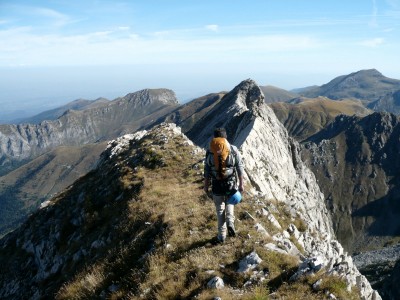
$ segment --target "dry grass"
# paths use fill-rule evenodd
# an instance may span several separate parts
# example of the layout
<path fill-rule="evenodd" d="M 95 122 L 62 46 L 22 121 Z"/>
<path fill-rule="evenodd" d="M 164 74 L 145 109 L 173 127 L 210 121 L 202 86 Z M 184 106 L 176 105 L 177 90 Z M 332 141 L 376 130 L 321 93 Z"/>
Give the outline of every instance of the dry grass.
<path fill-rule="evenodd" d="M 65 285 L 61 288 L 56 298 L 60 300 L 67 299 L 83 299 L 89 297 L 94 294 L 96 294 L 97 289 L 101 286 L 105 279 L 105 276 L 103 266 L 95 266 L 90 270 L 80 273 L 73 282 Z"/>
<path fill-rule="evenodd" d="M 107 255 L 91 268 L 87 268 L 65 285 L 58 293 L 58 299 L 79 299 L 96 298 L 101 292 L 105 293 L 108 299 L 167 299 L 211 299 L 216 296 L 226 299 L 269 299 L 270 290 L 289 299 L 296 299 L 300 295 L 315 299 L 317 294 L 310 289 L 310 283 L 304 281 L 294 284 L 287 284 L 289 278 L 297 268 L 298 259 L 292 256 L 270 251 L 263 247 L 272 240 L 254 228 L 255 221 L 248 217 L 248 213 L 255 217 L 258 208 L 252 199 L 244 197 L 243 202 L 236 207 L 237 227 L 238 233 L 236 238 L 228 238 L 224 244 L 215 245 L 213 241 L 217 233 L 217 225 L 214 203 L 203 193 L 201 164 L 195 164 L 202 158 L 202 154 L 193 154 L 191 147 L 187 146 L 180 137 L 166 143 L 154 144 L 155 138 L 149 138 L 127 156 L 118 167 L 120 176 L 115 178 L 118 182 L 119 190 L 115 191 L 115 196 L 126 201 L 126 211 L 121 215 L 112 217 L 110 208 L 108 217 L 122 219 L 116 227 L 119 238 L 114 248 L 110 248 Z M 269 275 L 265 281 L 243 289 L 244 283 L 249 280 L 251 274 L 237 274 L 239 261 L 252 251 L 256 252 L 263 260 L 257 269 L 268 271 Z M 95 229 L 105 212 L 100 212 L 98 216 L 93 212 L 100 210 L 88 199 L 87 210 L 91 212 L 91 230 Z M 206 283 L 214 276 L 220 276 L 225 281 L 225 288 L 221 290 L 209 290 Z M 293 223 L 293 219 L 281 206 L 281 212 L 275 216 L 282 225 Z M 118 289 L 110 291 L 110 284 L 118 285 Z M 266 223 L 267 230 L 274 234 L 276 229 L 269 228 Z M 137 163 L 144 160 L 143 164 Z"/>

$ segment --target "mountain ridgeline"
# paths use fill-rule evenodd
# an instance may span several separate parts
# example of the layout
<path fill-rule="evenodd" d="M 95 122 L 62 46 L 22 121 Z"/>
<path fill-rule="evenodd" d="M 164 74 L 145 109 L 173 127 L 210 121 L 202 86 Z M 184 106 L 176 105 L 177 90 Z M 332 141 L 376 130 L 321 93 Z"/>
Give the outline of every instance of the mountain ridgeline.
<path fill-rule="evenodd" d="M 6 299 L 26 297 L 33 299 L 49 298 L 64 299 L 112 298 L 117 299 L 168 299 L 187 298 L 208 299 L 216 297 L 243 299 L 265 297 L 280 299 L 287 296 L 318 299 L 334 298 L 351 299 L 380 299 L 379 295 L 359 272 L 334 235 L 331 220 L 315 176 L 301 160 L 299 144 L 288 133 L 265 102 L 263 93 L 253 80 L 245 80 L 215 103 L 188 131 L 198 145 L 206 145 L 214 127 L 223 126 L 227 128 L 231 142 L 238 146 L 244 158 L 247 195 L 237 209 L 238 236 L 218 245 L 211 243 L 216 233 L 215 207 L 202 191 L 202 161 L 204 150 L 195 146 L 174 124 L 160 124 L 148 130 L 126 135 L 109 143 L 96 168 L 81 178 L 58 196 L 47 202 L 20 227 L 0 240 L 0 259 L 4 271 L 0 276 L 0 297 Z"/>
<path fill-rule="evenodd" d="M 1 175 L 5 173 L 26 161 L 31 159 L 58 146 L 74 146 L 91 143 L 101 140 L 109 140 L 125 133 L 134 131 L 151 121 L 173 110 L 179 105 L 175 95 L 172 91 L 164 89 L 145 90 L 130 94 L 112 101 L 108 105 L 88 109 L 81 111 L 69 110 L 56 120 L 52 121 L 43 121 L 39 124 L 0 125 L 0 155 Z"/>
<path fill-rule="evenodd" d="M 321 86 L 315 87 L 302 91 L 301 94 L 307 97 L 311 97 L 324 96 L 334 100 L 350 98 L 358 99 L 368 104 L 371 104 L 383 97 L 388 95 L 393 95 L 396 91 L 400 90 L 400 80 L 388 78 L 382 75 L 381 73 L 374 69 L 363 70 L 346 75 L 340 76 Z"/>

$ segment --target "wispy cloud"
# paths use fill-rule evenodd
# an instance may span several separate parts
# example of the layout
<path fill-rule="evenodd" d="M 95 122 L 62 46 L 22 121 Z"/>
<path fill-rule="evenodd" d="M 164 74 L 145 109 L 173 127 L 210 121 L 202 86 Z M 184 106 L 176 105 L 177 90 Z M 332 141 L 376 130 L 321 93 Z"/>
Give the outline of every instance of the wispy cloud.
<path fill-rule="evenodd" d="M 377 47 L 383 44 L 384 44 L 385 41 L 384 38 L 372 38 L 374 39 L 370 39 L 362 41 L 359 44 L 363 46 L 370 47 Z"/>
<path fill-rule="evenodd" d="M 61 27 L 66 25 L 69 23 L 73 22 L 71 18 L 68 15 L 64 14 L 52 9 L 40 7 L 35 7 L 33 8 L 28 8 L 30 11 L 30 13 L 40 17 L 43 17 L 49 19 L 53 26 Z"/>
<path fill-rule="evenodd" d="M 69 24 L 78 22 L 78 20 L 68 15 L 57 10 L 45 7 L 39 6 L 35 6 L 27 4 L 16 4 L 9 2 L 11 3 L 6 3 L 3 9 L 7 11 L 10 19 L 8 23 L 11 26 L 25 25 L 33 22 L 37 26 L 52 28 L 59 28 Z"/>
<path fill-rule="evenodd" d="M 217 25 L 209 25 L 205 26 L 206 29 L 216 32 L 218 32 L 219 28 L 219 26 Z"/>
<path fill-rule="evenodd" d="M 376 2 L 376 0 L 372 0 L 372 10 L 370 23 L 369 23 L 371 27 L 378 27 L 377 14 L 378 16 L 378 10 Z"/>
<path fill-rule="evenodd" d="M 99 31 L 86 34 L 65 36 L 54 34 L 40 35 L 35 33 L 28 26 L 0 32 L 0 40 L 7 40 L 7 43 L 0 43 L 0 66 L 15 65 L 73 65 L 100 64 L 162 63 L 213 62 L 256 61 L 263 60 L 268 53 L 295 53 L 315 49 L 321 46 L 321 42 L 307 35 L 272 35 L 238 36 L 224 36 L 216 38 L 212 35 L 193 35 L 188 32 L 185 36 L 181 31 L 177 38 L 175 34 L 170 32 L 159 33 L 163 36 L 143 36 L 129 31 L 122 36 L 118 31 Z"/>

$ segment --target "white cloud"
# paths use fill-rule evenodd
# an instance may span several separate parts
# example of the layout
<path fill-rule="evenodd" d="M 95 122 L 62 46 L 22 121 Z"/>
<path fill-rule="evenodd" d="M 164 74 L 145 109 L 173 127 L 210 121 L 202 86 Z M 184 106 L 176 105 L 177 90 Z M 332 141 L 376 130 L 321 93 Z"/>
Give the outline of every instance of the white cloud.
<path fill-rule="evenodd" d="M 377 47 L 383 44 L 384 44 L 385 40 L 382 38 L 372 38 L 374 39 L 370 39 L 362 41 L 359 44 L 363 46 L 370 47 Z"/>
<path fill-rule="evenodd" d="M 219 26 L 217 25 L 207 25 L 206 27 L 205 25 L 206 29 L 216 32 L 218 32 L 219 28 Z"/>
<path fill-rule="evenodd" d="M 131 28 L 128 26 L 121 26 L 117 28 L 122 31 L 128 30 Z"/>
<path fill-rule="evenodd" d="M 110 31 L 99 31 L 101 32 L 96 32 L 92 34 L 95 36 L 108 36 L 114 32 Z"/>
<path fill-rule="evenodd" d="M 9 31 L 0 31 L 0 40 L 8 42 L 0 44 L 0 66 L 19 65 L 23 64 L 41 66 L 72 65 L 100 65 L 146 63 L 152 64 L 157 63 L 169 63 L 232 62 L 242 61 L 255 63 L 267 59 L 271 59 L 275 55 L 286 54 L 296 56 L 300 52 L 305 52 L 321 47 L 321 42 L 308 36 L 298 35 L 286 35 L 234 36 L 221 37 L 217 39 L 213 37 L 199 37 L 189 34 L 183 38 L 180 34 L 179 37 L 165 35 L 145 38 L 135 34 L 121 36 L 110 31 L 95 32 L 90 34 L 70 36 L 53 35 L 36 35 L 28 28 L 21 28 Z"/>

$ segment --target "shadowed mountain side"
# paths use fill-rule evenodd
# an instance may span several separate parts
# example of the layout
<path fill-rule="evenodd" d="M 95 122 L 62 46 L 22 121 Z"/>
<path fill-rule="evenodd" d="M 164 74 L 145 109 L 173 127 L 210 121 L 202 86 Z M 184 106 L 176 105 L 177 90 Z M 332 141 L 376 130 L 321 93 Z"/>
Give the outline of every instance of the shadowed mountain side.
<path fill-rule="evenodd" d="M 345 100 L 337 101 L 331 100 L 325 97 L 320 97 L 313 99 L 300 97 L 292 100 L 291 103 L 271 103 L 269 105 L 274 111 L 279 120 L 284 124 L 290 135 L 297 139 L 299 141 L 303 141 L 315 134 L 332 122 L 333 122 L 336 116 L 342 114 L 349 115 L 365 116 L 373 112 L 365 108 L 360 101 L 354 100 Z"/>
<path fill-rule="evenodd" d="M 38 124 L 43 121 L 48 120 L 54 120 L 58 118 L 63 115 L 66 111 L 71 110 L 82 110 L 101 107 L 106 105 L 111 102 L 107 99 L 103 98 L 99 98 L 94 100 L 77 99 L 67 104 L 57 108 L 49 110 L 28 118 L 20 119 L 7 123 L 16 124 Z"/>
<path fill-rule="evenodd" d="M 193 100 L 181 106 L 172 112 L 160 118 L 155 122 L 148 123 L 148 125 L 144 128 L 150 128 L 160 123 L 165 122 L 174 123 L 180 127 L 184 133 L 190 130 L 196 123 L 200 119 L 209 111 L 212 110 L 215 105 L 220 102 L 220 101 L 227 92 L 221 92 L 214 94 L 210 94 Z"/>
<path fill-rule="evenodd" d="M 368 236 L 376 236 L 393 237 L 400 236 L 400 182 L 390 182 L 393 187 L 384 197 L 373 201 L 354 211 L 352 215 L 356 219 L 361 217 L 365 219 L 371 217 L 373 221 L 367 230 Z M 398 181 L 400 178 L 398 177 L 395 179 Z"/>
<path fill-rule="evenodd" d="M 298 94 L 291 92 L 285 90 L 274 86 L 259 86 L 262 91 L 265 97 L 265 102 L 268 103 L 283 102 L 287 102 L 294 98 L 298 97 Z"/>
<path fill-rule="evenodd" d="M 92 144 L 80 147 L 59 147 L 40 156 L 30 162 L 0 178 L 0 236 L 12 229 L 26 219 L 27 215 L 36 210 L 42 202 L 47 200 L 67 187 L 80 177 L 84 175 L 94 167 L 99 157 L 100 153 L 104 150 L 106 143 Z"/>
<path fill-rule="evenodd" d="M 362 100 L 366 104 L 377 100 L 388 93 L 394 92 L 400 89 L 400 80 L 388 78 L 382 75 L 381 73 L 374 69 L 364 70 L 341 76 L 335 78 L 328 83 L 316 88 L 308 89 L 302 92 L 302 96 L 311 97 L 324 96 L 335 100 L 339 99 L 354 98 Z"/>
<path fill-rule="evenodd" d="M 373 247 L 381 247 L 391 238 L 393 227 L 397 229 L 400 224 L 400 217 L 395 209 L 392 213 L 398 216 L 387 219 L 388 202 L 395 201 L 400 179 L 400 162 L 399 151 L 400 129 L 399 119 L 394 115 L 386 113 L 374 113 L 363 118 L 358 117 L 338 116 L 332 124 L 309 139 L 310 143 L 306 143 L 302 155 L 306 162 L 316 175 L 320 186 L 325 196 L 328 208 L 331 212 L 335 231 L 338 238 L 348 251 L 361 251 Z M 371 244 L 370 233 L 379 233 L 381 237 L 376 239 Z M 355 212 L 357 217 L 351 218 Z M 383 200 L 375 203 L 379 199 Z"/>
<path fill-rule="evenodd" d="M 397 261 L 387 281 L 384 283 L 382 288 L 383 292 L 384 299 L 391 300 L 396 300 L 400 299 L 400 291 L 399 287 L 400 277 L 400 260 L 398 261 Z"/>
<path fill-rule="evenodd" d="M 395 92 L 391 92 L 383 96 L 378 100 L 370 103 L 368 106 L 371 109 L 377 111 L 384 111 L 393 113 L 397 115 L 400 115 L 400 89 Z"/>

